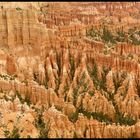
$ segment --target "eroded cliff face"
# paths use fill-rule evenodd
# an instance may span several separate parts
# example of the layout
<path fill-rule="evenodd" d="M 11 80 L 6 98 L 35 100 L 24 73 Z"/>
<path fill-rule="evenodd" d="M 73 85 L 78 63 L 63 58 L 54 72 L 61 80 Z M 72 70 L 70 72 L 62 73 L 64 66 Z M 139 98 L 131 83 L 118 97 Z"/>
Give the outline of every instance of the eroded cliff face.
<path fill-rule="evenodd" d="M 0 137 L 5 138 L 25 138 L 29 137 L 34 138 L 45 138 L 43 137 L 55 138 L 117 138 L 140 137 L 139 129 L 140 125 L 139 119 L 140 115 L 140 107 L 139 56 L 139 19 L 137 16 L 137 23 L 134 16 L 138 15 L 139 3 L 93 3 L 68 3 L 32 2 L 28 3 L 24 2 L 23 4 L 14 2 L 9 3 L 1 2 L 0 5 L 0 60 L 0 116 L 1 120 L 0 125 Z M 128 17 L 131 16 L 131 21 L 125 21 L 125 11 L 128 11 Z M 110 19 L 106 19 L 106 15 L 110 15 Z M 115 12 L 121 11 L 120 16 Z M 93 8 L 97 12 L 92 12 Z M 86 12 L 91 10 L 90 14 Z M 117 18 L 114 24 L 114 18 Z"/>
<path fill-rule="evenodd" d="M 1 37 L 0 42 L 1 46 L 5 47 L 5 46 L 11 49 L 18 49 L 18 47 L 28 45 L 36 46 L 36 50 L 37 48 L 37 46 L 41 45 L 41 44 L 44 40 L 46 36 L 45 35 L 45 31 L 43 30 L 44 26 L 40 24 L 39 23 L 36 16 L 37 16 L 37 12 L 31 9 L 22 9 L 18 10 L 14 8 L 3 8 L 5 9 L 1 9 L 0 13 L 1 29 Z"/>

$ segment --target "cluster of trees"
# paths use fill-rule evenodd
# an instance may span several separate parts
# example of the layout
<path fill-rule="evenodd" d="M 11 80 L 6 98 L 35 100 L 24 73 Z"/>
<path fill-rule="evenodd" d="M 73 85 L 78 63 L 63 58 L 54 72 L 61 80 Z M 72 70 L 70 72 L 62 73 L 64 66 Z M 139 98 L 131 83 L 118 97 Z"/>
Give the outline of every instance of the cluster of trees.
<path fill-rule="evenodd" d="M 102 41 L 106 43 L 111 43 L 113 45 L 118 43 L 119 42 L 125 42 L 135 45 L 140 45 L 140 30 L 134 27 L 135 28 L 130 28 L 127 32 L 122 29 L 124 28 L 118 29 L 114 31 L 109 30 L 107 27 L 103 26 L 103 27 L 99 29 L 95 28 L 90 29 L 87 33 L 87 36 L 92 38 L 97 41 Z"/>

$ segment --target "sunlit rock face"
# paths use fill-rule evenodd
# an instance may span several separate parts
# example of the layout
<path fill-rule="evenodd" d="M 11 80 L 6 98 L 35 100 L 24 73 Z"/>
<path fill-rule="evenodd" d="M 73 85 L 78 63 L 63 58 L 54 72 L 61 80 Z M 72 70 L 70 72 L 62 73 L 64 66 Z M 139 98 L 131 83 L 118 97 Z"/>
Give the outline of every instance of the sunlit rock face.
<path fill-rule="evenodd" d="M 139 28 L 140 18 L 139 12 L 140 2 L 110 2 L 106 3 L 102 2 L 25 2 L 0 2 L 0 121 L 0 138 L 140 138 L 140 125 L 139 121 L 140 117 L 140 68 L 139 64 L 140 60 L 140 32 Z"/>

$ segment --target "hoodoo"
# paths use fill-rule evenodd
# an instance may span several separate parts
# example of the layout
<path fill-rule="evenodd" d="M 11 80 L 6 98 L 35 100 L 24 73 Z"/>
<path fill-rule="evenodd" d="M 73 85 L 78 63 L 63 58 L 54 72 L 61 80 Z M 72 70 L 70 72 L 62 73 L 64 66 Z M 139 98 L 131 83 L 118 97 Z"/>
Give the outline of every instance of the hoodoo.
<path fill-rule="evenodd" d="M 48 2 L 0 2 L 0 138 L 140 138 L 140 63 L 140 2 Z"/>

